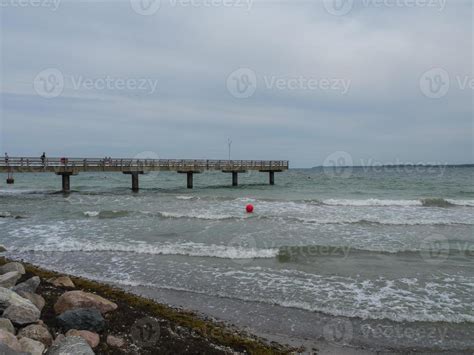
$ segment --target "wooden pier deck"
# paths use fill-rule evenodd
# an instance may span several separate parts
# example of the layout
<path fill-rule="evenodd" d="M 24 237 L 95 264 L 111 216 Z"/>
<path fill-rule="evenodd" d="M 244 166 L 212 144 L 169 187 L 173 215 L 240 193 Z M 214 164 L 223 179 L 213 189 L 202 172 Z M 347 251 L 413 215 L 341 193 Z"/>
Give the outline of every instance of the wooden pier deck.
<path fill-rule="evenodd" d="M 253 171 L 269 173 L 269 184 L 274 185 L 274 173 L 288 170 L 290 162 L 283 160 L 204 160 L 176 159 L 136 159 L 116 158 L 108 159 L 86 158 L 48 158 L 44 159 L 27 157 L 11 157 L 0 160 L 0 173 L 8 174 L 7 183 L 14 183 L 13 174 L 18 173 L 53 173 L 62 177 L 62 189 L 64 193 L 70 191 L 70 176 L 85 172 L 115 172 L 132 175 L 132 191 L 139 191 L 139 174 L 155 171 L 175 172 L 187 175 L 187 188 L 193 188 L 193 175 L 207 171 L 219 171 L 232 174 L 232 186 L 238 186 L 238 174 Z"/>

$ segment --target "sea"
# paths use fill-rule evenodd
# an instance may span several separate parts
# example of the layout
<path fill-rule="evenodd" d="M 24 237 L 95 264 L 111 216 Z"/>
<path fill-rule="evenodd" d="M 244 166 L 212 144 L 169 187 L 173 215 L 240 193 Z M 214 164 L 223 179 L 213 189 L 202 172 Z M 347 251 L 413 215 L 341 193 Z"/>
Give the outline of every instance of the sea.
<path fill-rule="evenodd" d="M 114 173 L 83 173 L 71 177 L 71 194 L 60 193 L 61 178 L 52 174 L 15 174 L 15 185 L 7 185 L 3 176 L 0 185 L 0 242 L 8 248 L 7 257 L 32 263 L 42 267 L 111 284 L 169 305 L 190 310 L 268 339 L 305 347 L 308 354 L 314 348 L 335 353 L 388 351 L 401 352 L 415 351 L 473 354 L 474 343 L 474 166 L 379 166 L 369 168 L 363 167 L 295 169 L 276 174 L 274 186 L 268 185 L 268 173 L 251 172 L 239 174 L 239 186 L 232 187 L 230 174 L 211 172 L 194 175 L 194 189 L 186 189 L 186 175 L 169 172 L 155 172 L 140 176 L 140 192 L 132 193 L 130 176 Z M 246 213 L 247 204 L 254 205 L 254 213 Z"/>

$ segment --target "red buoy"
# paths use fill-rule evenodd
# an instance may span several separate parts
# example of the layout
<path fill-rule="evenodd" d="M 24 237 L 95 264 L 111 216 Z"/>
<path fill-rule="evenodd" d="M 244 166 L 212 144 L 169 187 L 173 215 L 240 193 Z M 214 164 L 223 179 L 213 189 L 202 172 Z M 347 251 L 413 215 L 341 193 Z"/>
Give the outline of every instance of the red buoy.
<path fill-rule="evenodd" d="M 246 212 L 248 213 L 252 213 L 254 209 L 254 206 L 252 204 L 248 204 L 246 207 Z"/>

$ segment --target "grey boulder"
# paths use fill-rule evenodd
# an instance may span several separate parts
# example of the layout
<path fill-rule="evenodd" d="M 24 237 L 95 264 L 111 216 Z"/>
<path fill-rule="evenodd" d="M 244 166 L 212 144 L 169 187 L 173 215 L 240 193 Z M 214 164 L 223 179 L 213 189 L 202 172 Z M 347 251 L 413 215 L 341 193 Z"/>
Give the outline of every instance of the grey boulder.
<path fill-rule="evenodd" d="M 1 266 L 0 267 L 0 274 L 4 274 L 13 271 L 17 271 L 22 275 L 26 273 L 26 272 L 23 265 L 21 263 L 15 262 L 11 262 Z"/>
<path fill-rule="evenodd" d="M 41 312 L 44 307 L 46 302 L 45 302 L 44 298 L 40 295 L 26 292 L 19 291 L 18 294 L 24 298 L 32 302 L 38 309 Z"/>
<path fill-rule="evenodd" d="M 16 293 L 6 288 L 0 287 L 0 312 L 5 310 L 3 317 L 9 319 L 14 323 L 15 323 L 14 319 L 6 315 L 16 316 L 20 313 L 30 314 L 31 322 L 36 322 L 39 318 L 40 312 L 36 306 L 30 301 L 22 297 Z M 16 323 L 21 325 L 25 323 L 23 323 Z M 7 315 L 5 313 L 8 309 Z M 20 312 L 23 310 L 25 312 Z"/>
<path fill-rule="evenodd" d="M 105 325 L 105 321 L 100 312 L 100 311 L 94 308 L 77 308 L 79 309 L 69 310 L 56 317 L 58 323 L 60 327 L 67 331 L 71 329 L 84 330 L 95 332 L 99 332 L 104 329 Z"/>
<path fill-rule="evenodd" d="M 45 347 L 43 343 L 27 338 L 23 337 L 19 339 L 19 343 L 22 351 L 29 353 L 32 355 L 41 355 L 44 353 Z"/>
<path fill-rule="evenodd" d="M 46 355 L 69 355 L 73 354 L 76 355 L 95 355 L 92 349 L 84 339 L 80 337 L 72 336 L 70 337 L 66 337 L 62 339 L 56 343 L 47 351 Z"/>
<path fill-rule="evenodd" d="M 15 329 L 13 325 L 9 319 L 4 318 L 0 318 L 0 330 L 2 330 L 15 334 Z"/>
<path fill-rule="evenodd" d="M 35 293 L 37 288 L 40 284 L 41 280 L 38 276 L 35 276 L 13 287 L 12 290 L 18 293 L 21 292 L 31 293 Z"/>
<path fill-rule="evenodd" d="M 32 339 L 40 342 L 47 346 L 51 345 L 53 341 L 52 335 L 51 334 L 46 326 L 38 324 L 33 324 L 21 329 L 18 333 L 18 337 L 24 337 Z"/>
<path fill-rule="evenodd" d="M 29 353 L 27 353 L 14 350 L 5 344 L 1 342 L 0 343 L 0 354 L 3 355 L 32 355 Z"/>
<path fill-rule="evenodd" d="M 17 351 L 21 351 L 21 347 L 17 339 L 14 335 L 9 332 L 2 330 L 0 330 L 0 343 L 4 344 L 11 348 L 12 349 Z"/>
<path fill-rule="evenodd" d="M 37 307 L 33 305 L 29 300 L 27 303 L 20 305 L 11 304 L 3 313 L 3 317 L 9 319 L 13 324 L 21 326 L 37 322 L 40 319 L 41 313 Z"/>
<path fill-rule="evenodd" d="M 21 278 L 21 274 L 17 271 L 11 271 L 4 274 L 0 275 L 0 287 L 9 288 L 15 286 L 16 282 Z"/>

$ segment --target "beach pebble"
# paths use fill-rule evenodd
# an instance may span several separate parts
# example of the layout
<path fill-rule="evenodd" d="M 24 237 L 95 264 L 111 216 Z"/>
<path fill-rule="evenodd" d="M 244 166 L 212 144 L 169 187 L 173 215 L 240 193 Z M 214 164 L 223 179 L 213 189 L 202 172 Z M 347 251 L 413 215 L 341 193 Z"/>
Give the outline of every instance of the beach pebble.
<path fill-rule="evenodd" d="M 68 310 L 82 308 L 95 308 L 99 310 L 102 314 L 115 310 L 119 307 L 114 303 L 104 298 L 94 294 L 81 291 L 69 291 L 60 296 L 54 307 L 56 314 L 60 314 Z"/>
<path fill-rule="evenodd" d="M 87 330 L 95 332 L 100 332 L 105 326 L 105 321 L 100 312 L 100 311 L 94 308 L 81 308 L 79 309 L 69 310 L 63 313 L 56 318 L 59 325 L 62 328 L 66 331 L 73 329 Z"/>
<path fill-rule="evenodd" d="M 9 332 L 4 330 L 0 330 L 0 343 L 2 343 L 6 345 L 12 349 L 16 351 L 22 351 L 21 346 L 17 339 L 13 334 Z"/>
<path fill-rule="evenodd" d="M 4 318 L 0 318 L 0 330 L 2 330 L 15 334 L 15 329 L 13 325 L 9 319 Z"/>
<path fill-rule="evenodd" d="M 106 341 L 108 345 L 112 347 L 121 348 L 125 347 L 125 340 L 119 337 L 114 336 L 112 335 L 108 335 Z"/>
<path fill-rule="evenodd" d="M 95 355 L 92 349 L 85 340 L 81 337 L 72 336 L 70 337 L 66 337 L 62 339 L 56 343 L 47 351 L 46 355 Z"/>
<path fill-rule="evenodd" d="M 35 293 L 41 281 L 39 277 L 35 276 L 13 287 L 12 290 L 18 293 L 20 292 Z"/>
<path fill-rule="evenodd" d="M 26 272 L 23 265 L 21 263 L 15 262 L 11 262 L 1 266 L 0 267 L 0 274 L 4 274 L 13 271 L 17 271 L 22 275 L 26 273 Z"/>
<path fill-rule="evenodd" d="M 17 292 L 19 295 L 26 299 L 30 300 L 39 310 L 41 312 L 45 305 L 45 302 L 44 298 L 40 295 L 32 293 L 24 292 Z"/>
<path fill-rule="evenodd" d="M 29 353 L 32 355 L 41 355 L 44 353 L 45 347 L 41 342 L 24 337 L 23 337 L 19 339 L 19 343 L 23 352 Z"/>
<path fill-rule="evenodd" d="M 15 286 L 16 282 L 21 278 L 21 274 L 17 271 L 11 271 L 4 274 L 0 275 L 0 287 L 9 288 Z"/>
<path fill-rule="evenodd" d="M 90 331 L 82 330 L 70 329 L 66 334 L 66 336 L 79 336 L 85 339 L 89 345 L 93 348 L 95 348 L 98 346 L 100 342 L 100 338 L 98 334 Z"/>
<path fill-rule="evenodd" d="M 5 318 L 7 318 L 12 321 L 13 324 L 18 325 L 25 325 L 37 322 L 39 319 L 41 314 L 39 310 L 30 301 L 26 301 L 29 302 L 20 305 L 12 304 L 4 311 L 3 316 Z"/>
<path fill-rule="evenodd" d="M 51 334 L 46 326 L 37 324 L 32 324 L 20 330 L 18 334 L 19 337 L 24 337 L 32 339 L 40 342 L 48 347 L 52 345 L 53 339 Z"/>
<path fill-rule="evenodd" d="M 60 277 L 49 279 L 47 281 L 57 287 L 71 288 L 75 288 L 75 286 L 71 279 L 69 277 L 65 276 L 60 276 Z"/>

